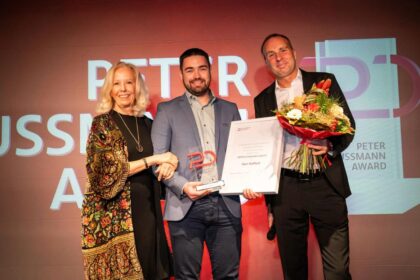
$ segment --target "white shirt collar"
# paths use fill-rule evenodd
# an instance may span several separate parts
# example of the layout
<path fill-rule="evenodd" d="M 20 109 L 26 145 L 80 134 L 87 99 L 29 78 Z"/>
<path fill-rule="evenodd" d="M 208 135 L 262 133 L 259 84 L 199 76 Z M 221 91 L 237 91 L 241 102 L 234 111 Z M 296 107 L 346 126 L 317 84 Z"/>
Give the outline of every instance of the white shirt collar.
<path fill-rule="evenodd" d="M 192 105 L 192 102 L 198 102 L 197 97 L 192 94 L 188 91 L 185 92 L 185 93 L 189 101 L 190 105 Z M 210 99 L 209 98 L 209 103 L 206 105 L 205 106 L 209 105 L 214 103 L 216 99 L 213 93 L 211 92 L 213 91 L 209 91 Z"/>
<path fill-rule="evenodd" d="M 293 80 L 291 84 L 291 88 L 292 88 L 298 83 L 302 84 L 303 82 L 302 78 L 302 74 L 299 68 L 298 71 L 297 76 Z M 285 89 L 279 85 L 277 80 L 275 80 L 275 87 L 276 91 L 278 89 L 280 90 Z"/>

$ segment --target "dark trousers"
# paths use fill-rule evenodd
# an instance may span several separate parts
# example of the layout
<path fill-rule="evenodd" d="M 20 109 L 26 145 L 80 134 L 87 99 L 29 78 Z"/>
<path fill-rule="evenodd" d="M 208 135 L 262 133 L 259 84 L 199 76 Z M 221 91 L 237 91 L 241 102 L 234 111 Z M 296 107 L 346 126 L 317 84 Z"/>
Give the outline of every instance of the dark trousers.
<path fill-rule="evenodd" d="M 288 280 L 308 280 L 307 238 L 309 230 L 309 220 L 313 224 L 321 252 L 323 265 L 324 278 L 329 280 L 342 279 L 351 279 L 349 268 L 349 236 L 346 200 L 336 192 L 325 177 L 325 175 L 306 181 L 302 181 L 297 178 L 282 175 L 279 194 L 271 198 L 279 248 L 284 276 Z"/>
<path fill-rule="evenodd" d="M 226 207 L 221 197 L 217 194 L 210 195 L 194 202 L 189 211 L 183 220 L 175 222 L 172 221 L 168 222 L 172 243 L 174 259 L 175 279 L 199 279 L 203 252 L 203 245 L 206 241 L 212 267 L 213 279 L 238 279 L 239 275 L 239 264 L 241 249 L 241 242 L 242 228 L 241 219 L 233 216 Z"/>

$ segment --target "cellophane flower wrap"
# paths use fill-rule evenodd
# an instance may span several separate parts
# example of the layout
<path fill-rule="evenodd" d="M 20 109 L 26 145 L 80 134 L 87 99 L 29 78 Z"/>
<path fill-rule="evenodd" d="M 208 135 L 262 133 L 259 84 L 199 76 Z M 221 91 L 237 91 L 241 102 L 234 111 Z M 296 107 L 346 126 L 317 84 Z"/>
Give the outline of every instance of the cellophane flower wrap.
<path fill-rule="evenodd" d="M 312 88 L 306 94 L 296 97 L 292 103 L 284 105 L 276 112 L 277 117 L 282 127 L 291 134 L 296 136 L 302 138 L 301 144 L 298 150 L 293 152 L 289 158 L 286 158 L 288 164 L 291 168 L 304 174 L 309 174 L 319 170 L 326 170 L 326 164 L 330 164 L 326 155 L 322 155 L 314 156 L 312 149 L 308 148 L 307 144 L 316 139 L 325 139 L 331 136 L 337 136 L 345 134 L 353 134 L 354 130 L 351 126 L 350 120 L 345 114 L 337 99 L 329 96 L 329 91 L 331 84 L 331 80 L 327 79 L 313 84 Z"/>

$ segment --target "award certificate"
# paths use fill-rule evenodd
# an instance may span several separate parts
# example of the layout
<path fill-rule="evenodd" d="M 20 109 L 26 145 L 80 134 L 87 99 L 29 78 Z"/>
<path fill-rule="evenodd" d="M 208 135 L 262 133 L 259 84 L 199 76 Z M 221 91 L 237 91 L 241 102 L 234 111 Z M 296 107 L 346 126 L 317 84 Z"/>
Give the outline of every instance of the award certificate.
<path fill-rule="evenodd" d="M 232 121 L 230 129 L 222 177 L 225 184 L 219 191 L 222 194 L 242 194 L 244 188 L 249 188 L 256 192 L 268 194 L 277 194 L 278 192 L 284 145 L 283 140 L 283 130 L 276 117 L 269 117 L 240 121 Z"/>

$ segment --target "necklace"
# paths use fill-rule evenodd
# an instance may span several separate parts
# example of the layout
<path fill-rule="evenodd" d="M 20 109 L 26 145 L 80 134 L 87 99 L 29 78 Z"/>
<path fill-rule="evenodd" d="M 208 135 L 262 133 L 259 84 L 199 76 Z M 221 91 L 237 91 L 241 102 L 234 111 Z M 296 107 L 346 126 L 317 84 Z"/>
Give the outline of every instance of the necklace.
<path fill-rule="evenodd" d="M 122 121 L 128 131 L 134 140 L 136 144 L 137 144 L 136 149 L 139 153 L 143 152 L 143 150 L 144 150 L 140 140 L 139 134 L 139 130 L 137 121 L 137 117 L 135 117 L 136 126 L 137 132 L 137 138 L 135 138 L 134 134 L 133 134 L 124 120 L 120 114 L 120 113 L 117 112 L 118 115 Z"/>

